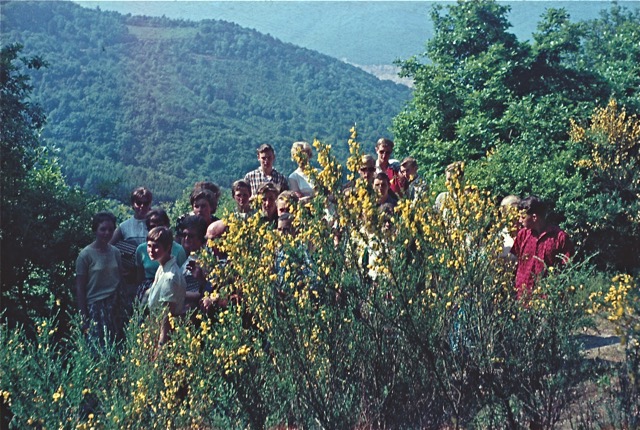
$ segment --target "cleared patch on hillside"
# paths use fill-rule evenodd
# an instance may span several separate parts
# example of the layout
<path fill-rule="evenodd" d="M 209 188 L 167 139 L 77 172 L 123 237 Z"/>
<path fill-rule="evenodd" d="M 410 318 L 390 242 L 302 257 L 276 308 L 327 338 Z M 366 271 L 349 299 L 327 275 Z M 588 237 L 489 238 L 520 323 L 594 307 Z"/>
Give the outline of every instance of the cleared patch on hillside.
<path fill-rule="evenodd" d="M 188 39 L 194 37 L 198 30 L 197 28 L 189 28 L 179 27 L 175 28 L 161 27 L 139 26 L 127 25 L 129 32 L 140 40 L 158 40 L 165 39 L 169 40 L 176 39 Z"/>

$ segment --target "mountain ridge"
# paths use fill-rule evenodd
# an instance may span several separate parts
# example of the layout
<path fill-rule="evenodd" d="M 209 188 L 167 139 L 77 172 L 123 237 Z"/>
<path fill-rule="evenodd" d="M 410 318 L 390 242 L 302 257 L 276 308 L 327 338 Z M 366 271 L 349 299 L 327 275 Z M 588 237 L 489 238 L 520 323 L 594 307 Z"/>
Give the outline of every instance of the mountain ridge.
<path fill-rule="evenodd" d="M 160 199 L 173 199 L 194 181 L 208 179 L 226 186 L 257 166 L 254 149 L 261 143 L 272 143 L 278 153 L 276 168 L 287 174 L 295 168 L 288 156 L 292 141 L 318 139 L 334 145 L 340 157 L 346 157 L 349 128 L 357 121 L 361 140 L 370 146 L 381 135 L 388 136 L 392 119 L 410 97 L 410 90 L 403 86 L 380 80 L 355 67 L 327 56 L 224 21 L 208 20 L 194 22 L 164 18 L 125 16 L 117 13 L 86 9 L 70 2 L 8 2 L 2 7 L 3 43 L 18 42 L 23 44 L 27 55 L 42 55 L 51 64 L 47 70 L 33 74 L 34 97 L 41 101 L 49 120 L 42 136 L 48 144 L 58 147 L 63 169 L 69 181 L 93 192 L 124 198 L 133 186 L 148 185 Z"/>

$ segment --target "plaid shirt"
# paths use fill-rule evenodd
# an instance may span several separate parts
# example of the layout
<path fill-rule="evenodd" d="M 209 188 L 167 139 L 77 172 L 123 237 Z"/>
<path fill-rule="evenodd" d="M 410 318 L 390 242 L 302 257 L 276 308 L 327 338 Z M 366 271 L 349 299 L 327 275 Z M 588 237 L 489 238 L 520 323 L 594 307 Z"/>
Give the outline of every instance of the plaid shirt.
<path fill-rule="evenodd" d="M 281 192 L 289 189 L 288 182 L 287 178 L 280 173 L 275 169 L 273 168 L 270 176 L 263 174 L 261 167 L 246 174 L 244 178 L 244 181 L 250 184 L 251 188 L 252 195 L 256 195 L 258 190 L 260 186 L 266 183 L 271 182 L 278 186 Z"/>

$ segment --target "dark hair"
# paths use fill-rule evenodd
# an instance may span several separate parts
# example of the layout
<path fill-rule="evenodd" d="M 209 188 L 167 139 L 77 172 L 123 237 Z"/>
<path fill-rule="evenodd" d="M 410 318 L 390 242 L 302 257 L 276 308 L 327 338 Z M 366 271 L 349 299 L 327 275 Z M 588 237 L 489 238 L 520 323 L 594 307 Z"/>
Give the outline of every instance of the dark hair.
<path fill-rule="evenodd" d="M 394 142 L 392 140 L 385 138 L 380 138 L 377 142 L 375 147 L 376 149 L 381 146 L 389 146 L 393 149 L 394 146 Z"/>
<path fill-rule="evenodd" d="M 91 227 L 93 232 L 96 232 L 100 224 L 104 222 L 108 221 L 112 222 L 115 228 L 117 224 L 116 217 L 110 212 L 100 212 L 93 215 Z"/>
<path fill-rule="evenodd" d="M 167 227 L 162 226 L 158 226 L 150 230 L 147 235 L 147 241 L 152 241 L 157 243 L 161 245 L 166 250 L 170 250 L 172 246 L 173 236 L 171 230 Z"/>
<path fill-rule="evenodd" d="M 203 189 L 211 191 L 215 198 L 218 199 L 220 195 L 220 187 L 214 183 L 209 181 L 199 181 L 201 182 L 196 182 L 193 189 L 194 191 Z"/>
<path fill-rule="evenodd" d="M 136 201 L 138 201 L 142 200 L 147 198 L 150 203 L 152 200 L 152 194 L 150 190 L 144 187 L 138 187 L 132 191 L 130 198 L 132 206 Z"/>
<path fill-rule="evenodd" d="M 278 217 L 278 221 L 291 221 L 291 222 L 296 218 L 291 213 L 284 213 Z"/>
<path fill-rule="evenodd" d="M 170 225 L 170 220 L 165 210 L 160 208 L 155 208 L 148 212 L 145 218 L 145 223 L 149 231 L 151 229 L 150 222 L 151 224 L 151 219 L 155 217 L 160 219 L 162 225 L 169 227 Z"/>
<path fill-rule="evenodd" d="M 533 195 L 525 198 L 521 200 L 518 204 L 518 209 L 522 211 L 523 209 L 529 215 L 537 214 L 540 217 L 545 218 L 547 210 L 547 206 L 545 202 L 537 196 Z"/>
<path fill-rule="evenodd" d="M 386 185 L 390 185 L 390 180 L 388 176 L 385 172 L 379 172 L 374 177 L 374 179 L 383 180 L 388 184 Z"/>
<path fill-rule="evenodd" d="M 233 183 L 231 188 L 232 194 L 233 196 L 237 190 L 241 188 L 244 188 L 248 190 L 250 195 L 251 195 L 251 188 L 250 184 L 243 180 L 238 180 Z"/>
<path fill-rule="evenodd" d="M 203 243 L 207 242 L 205 238 L 208 225 L 204 219 L 199 216 L 195 215 L 190 215 L 181 220 L 178 226 L 178 235 L 182 235 L 184 229 L 189 229 L 194 230 L 196 235 L 197 235 Z"/>
<path fill-rule="evenodd" d="M 275 152 L 273 148 L 270 144 L 265 144 L 267 143 L 260 145 L 257 150 L 257 154 L 259 155 L 259 154 L 264 152 L 271 151 L 275 156 Z"/>
<path fill-rule="evenodd" d="M 275 192 L 276 194 L 276 198 L 279 194 L 279 189 L 275 184 L 271 182 L 269 182 L 262 184 L 259 188 L 256 194 L 263 194 L 267 192 Z"/>
<path fill-rule="evenodd" d="M 192 207 L 196 201 L 202 199 L 206 199 L 212 209 L 212 211 L 216 204 L 216 196 L 210 190 L 206 189 L 199 188 L 193 190 L 190 196 L 190 202 Z"/>
<path fill-rule="evenodd" d="M 417 162 L 415 158 L 411 157 L 405 157 L 400 164 L 401 166 L 406 168 L 409 167 L 417 167 Z"/>

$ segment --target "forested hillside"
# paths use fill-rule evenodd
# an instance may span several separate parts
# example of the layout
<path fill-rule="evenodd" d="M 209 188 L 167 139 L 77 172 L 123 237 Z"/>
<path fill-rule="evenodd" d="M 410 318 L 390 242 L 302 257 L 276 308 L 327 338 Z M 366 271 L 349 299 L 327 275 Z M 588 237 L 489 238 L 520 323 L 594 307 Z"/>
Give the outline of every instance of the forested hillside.
<path fill-rule="evenodd" d="M 2 4 L 2 44 L 17 42 L 24 44 L 24 55 L 41 55 L 49 64 L 48 68 L 33 73 L 34 99 L 41 103 L 48 120 L 43 136 L 45 142 L 58 148 L 64 172 L 71 183 L 80 185 L 93 192 L 123 198 L 134 185 L 146 184 L 161 199 L 174 198 L 193 181 L 207 178 L 226 186 L 257 166 L 254 150 L 261 142 L 274 144 L 279 156 L 275 166 L 286 172 L 295 168 L 289 158 L 290 144 L 296 140 L 311 140 L 315 137 L 333 145 L 339 155 L 345 155 L 349 128 L 356 122 L 363 142 L 371 142 L 381 135 L 388 135 L 392 119 L 411 95 L 408 88 L 380 80 L 356 68 L 315 52 L 297 47 L 227 22 L 210 20 L 195 22 L 158 18 L 123 16 L 117 13 L 85 9 L 70 2 L 9 2 Z"/>

